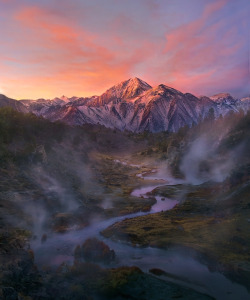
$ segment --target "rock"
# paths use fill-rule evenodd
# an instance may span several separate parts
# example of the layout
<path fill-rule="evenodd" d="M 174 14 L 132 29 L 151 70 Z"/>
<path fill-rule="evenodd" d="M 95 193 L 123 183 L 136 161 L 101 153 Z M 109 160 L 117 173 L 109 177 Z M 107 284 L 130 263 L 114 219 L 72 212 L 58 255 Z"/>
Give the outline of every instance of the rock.
<path fill-rule="evenodd" d="M 166 272 L 160 269 L 156 268 L 153 268 L 149 270 L 149 272 L 157 276 L 161 276 L 166 274 Z"/>
<path fill-rule="evenodd" d="M 45 234 L 43 234 L 41 238 L 41 243 L 47 242 L 46 241 L 47 239 L 47 235 Z"/>
<path fill-rule="evenodd" d="M 114 250 L 112 250 L 103 242 L 95 238 L 89 238 L 83 243 L 82 248 L 78 245 L 75 249 L 74 255 L 76 260 L 78 260 L 82 258 L 87 261 L 94 262 L 98 262 L 109 263 L 115 260 L 115 254 Z"/>

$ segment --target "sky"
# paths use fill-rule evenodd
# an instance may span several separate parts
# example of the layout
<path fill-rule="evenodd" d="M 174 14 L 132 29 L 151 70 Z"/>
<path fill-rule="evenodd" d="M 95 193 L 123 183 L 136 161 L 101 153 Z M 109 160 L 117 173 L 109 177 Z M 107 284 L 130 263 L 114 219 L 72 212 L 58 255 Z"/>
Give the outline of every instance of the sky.
<path fill-rule="evenodd" d="M 221 92 L 228 92 L 237 97 L 247 96 L 250 92 L 250 71 L 249 67 L 250 55 L 249 47 L 250 39 L 250 0 L 107 0 L 0 0 L 0 35 L 1 39 L 0 54 L 0 93 L 15 99 L 53 98 L 59 96 L 86 96 L 99 95 L 115 84 L 133 77 L 138 77 L 152 85 L 165 84 L 185 92 L 209 96 Z"/>

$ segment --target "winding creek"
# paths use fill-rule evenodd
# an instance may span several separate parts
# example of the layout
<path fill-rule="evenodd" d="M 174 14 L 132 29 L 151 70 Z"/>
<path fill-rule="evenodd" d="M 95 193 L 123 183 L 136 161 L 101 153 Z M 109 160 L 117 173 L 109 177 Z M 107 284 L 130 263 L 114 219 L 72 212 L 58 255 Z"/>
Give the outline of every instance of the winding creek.
<path fill-rule="evenodd" d="M 107 239 L 102 236 L 100 232 L 109 226 L 125 219 L 155 213 L 172 209 L 179 201 L 163 197 L 155 195 L 156 202 L 149 212 L 141 212 L 113 218 L 106 220 L 96 221 L 91 225 L 81 230 L 71 232 L 63 234 L 52 234 L 44 244 L 37 240 L 31 243 L 31 247 L 35 254 L 35 261 L 38 266 L 51 265 L 58 265 L 63 262 L 72 263 L 74 259 L 73 254 L 76 245 L 81 244 L 89 237 L 95 237 L 105 242 L 109 247 L 115 251 L 117 259 L 110 267 L 127 266 L 137 266 L 146 273 L 152 268 L 158 268 L 169 274 L 169 277 L 161 276 L 161 280 L 171 281 L 183 286 L 189 287 L 197 291 L 208 295 L 220 300 L 250 299 L 250 294 L 245 287 L 229 280 L 222 274 L 218 272 L 211 272 L 208 267 L 197 260 L 193 254 L 173 248 L 165 250 L 148 247 L 147 248 L 133 247 L 129 245 Z M 156 180 L 156 184 L 150 185 L 136 189 L 131 193 L 134 196 L 147 198 L 147 193 L 160 186 L 181 183 L 180 181 L 170 178 L 163 178 L 156 172 L 150 175 L 140 174 L 138 175 L 146 180 Z"/>

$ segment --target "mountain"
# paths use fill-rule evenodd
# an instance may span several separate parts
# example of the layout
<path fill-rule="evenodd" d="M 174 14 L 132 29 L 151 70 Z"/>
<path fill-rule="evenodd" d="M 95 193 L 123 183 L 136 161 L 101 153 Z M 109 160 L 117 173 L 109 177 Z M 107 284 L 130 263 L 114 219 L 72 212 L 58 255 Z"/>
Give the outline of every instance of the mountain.
<path fill-rule="evenodd" d="M 41 98 L 42 99 L 32 100 L 20 100 L 21 103 L 25 106 L 28 111 L 35 114 L 39 116 L 44 116 L 49 108 L 52 106 L 63 105 L 65 104 L 65 102 L 61 100 L 62 101 L 55 100 L 57 101 L 52 100 L 48 100 Z"/>
<path fill-rule="evenodd" d="M 11 107 L 20 112 L 27 113 L 28 111 L 28 109 L 19 101 L 9 98 L 2 94 L 0 94 L 0 107 Z"/>
<path fill-rule="evenodd" d="M 122 82 L 112 87 L 105 92 L 105 93 L 98 97 L 95 97 L 89 104 L 89 106 L 94 106 L 99 107 L 114 101 L 134 99 L 138 96 L 142 94 L 144 92 L 152 88 L 150 85 L 140 79 L 135 77 L 128 80 Z"/>
<path fill-rule="evenodd" d="M 146 130 L 154 132 L 165 131 L 176 131 L 180 128 L 186 125 L 190 126 L 194 123 L 197 123 L 208 115 L 210 109 L 213 108 L 215 117 L 226 114 L 230 111 L 239 111 L 243 106 L 242 102 L 227 94 L 216 95 L 210 98 L 205 96 L 198 98 L 191 94 L 187 93 L 185 94 L 175 89 L 162 84 L 153 88 L 148 84 L 137 78 L 133 78 L 113 86 L 100 96 L 95 96 L 88 98 L 81 98 L 58 108 L 51 108 L 44 116 L 53 121 L 60 120 L 71 125 L 80 125 L 85 123 L 96 124 L 100 124 L 110 128 L 114 128 L 136 132 L 141 132 Z"/>
<path fill-rule="evenodd" d="M 247 110 L 250 106 L 250 96 L 242 98 L 241 97 L 241 102 L 244 107 L 244 110 Z"/>
<path fill-rule="evenodd" d="M 75 101 L 79 99 L 78 97 L 73 97 L 69 98 L 65 96 L 60 96 L 62 97 L 57 97 L 53 99 L 45 99 L 41 98 L 36 100 L 31 100 L 25 99 L 18 101 L 20 102 L 26 107 L 28 111 L 33 113 L 39 116 L 44 116 L 51 107 L 63 106 L 64 105 L 67 103 Z"/>
<path fill-rule="evenodd" d="M 250 96 L 242 98 L 241 97 L 241 101 L 244 102 L 250 102 Z"/>
<path fill-rule="evenodd" d="M 250 108 L 250 102 L 248 98 L 240 100 L 233 97 L 227 93 L 223 93 L 208 97 L 207 96 L 197 97 L 189 93 L 183 93 L 171 87 L 161 84 L 153 88 L 147 83 L 140 79 L 135 77 L 122 82 L 110 88 L 100 96 L 84 97 L 73 97 L 69 98 L 64 96 L 50 100 L 41 99 L 35 100 L 21 100 L 19 104 L 23 104 L 27 110 L 37 115 L 42 116 L 52 121 L 61 121 L 70 125 L 95 124 L 99 124 L 109 128 L 115 128 L 121 130 L 128 130 L 134 132 L 141 132 L 147 130 L 153 132 L 166 131 L 166 130 L 175 132 L 185 125 L 191 126 L 203 119 L 213 110 L 215 118 L 226 115 L 229 111 L 238 112 L 241 110 L 246 111 Z"/>
<path fill-rule="evenodd" d="M 217 105 L 218 111 L 219 109 L 222 113 L 222 115 L 224 115 L 223 111 L 224 112 L 228 110 L 231 110 L 236 112 L 240 109 L 241 105 L 243 109 L 243 103 L 242 105 L 241 100 L 233 98 L 229 93 L 219 93 L 221 94 L 217 94 L 211 97 L 210 97 Z"/>

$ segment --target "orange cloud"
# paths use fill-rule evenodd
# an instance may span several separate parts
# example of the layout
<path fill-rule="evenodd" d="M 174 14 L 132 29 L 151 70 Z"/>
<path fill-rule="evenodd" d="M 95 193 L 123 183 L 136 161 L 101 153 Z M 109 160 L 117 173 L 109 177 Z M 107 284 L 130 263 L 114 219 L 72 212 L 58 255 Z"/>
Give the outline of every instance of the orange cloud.
<path fill-rule="evenodd" d="M 23 8 L 15 13 L 13 18 L 15 27 L 18 27 L 22 34 L 16 34 L 15 41 L 18 45 L 18 49 L 21 56 L 16 64 L 11 65 L 3 78 L 7 91 L 11 90 L 10 95 L 20 98 L 33 97 L 52 97 L 56 96 L 60 93 L 70 95 L 88 95 L 99 94 L 115 83 L 130 77 L 133 69 L 136 64 L 145 60 L 149 53 L 153 51 L 152 44 L 146 40 L 142 41 L 130 53 L 118 37 L 112 37 L 108 41 L 107 45 L 100 44 L 100 36 L 75 25 L 66 20 L 59 15 L 52 11 L 46 10 L 33 6 Z M 109 45 L 110 41 L 117 44 L 115 50 Z M 15 86 L 15 91 L 13 94 L 13 86 Z M 12 74 L 10 79 L 8 73 Z"/>
<path fill-rule="evenodd" d="M 52 5 L 49 1 L 31 6 L 21 4 L 15 0 L 15 5 L 1 5 L 8 8 L 6 13 L 0 10 L 1 20 L 5 20 L 0 31 L 2 39 L 0 53 L 0 64 L 1 68 L 0 81 L 2 89 L 10 96 L 18 98 L 54 97 L 61 94 L 82 96 L 102 93 L 107 88 L 118 82 L 133 76 L 138 76 L 152 84 L 166 83 L 182 90 L 195 93 L 206 92 L 202 88 L 209 85 L 225 85 L 225 81 L 230 79 L 234 65 L 240 61 L 239 54 L 244 46 L 245 39 L 239 34 L 242 26 L 247 26 L 244 17 L 235 16 L 231 14 L 231 18 L 226 20 L 228 6 L 224 15 L 224 9 L 231 0 L 208 1 L 203 11 L 197 19 L 171 30 L 167 23 L 167 19 L 162 23 L 158 21 L 158 13 L 162 18 L 164 11 L 160 10 L 161 6 L 160 1 L 156 6 L 153 0 L 140 1 L 142 5 L 138 9 L 138 13 L 142 12 L 142 16 L 131 14 L 126 10 L 119 10 L 104 20 L 97 14 L 102 12 L 99 7 L 88 5 L 71 4 L 67 1 L 61 1 L 60 9 Z M 142 24 L 141 20 L 145 17 L 145 11 L 149 19 L 144 21 L 152 26 Z M 64 13 L 66 6 L 73 9 L 68 16 Z M 95 16 L 97 25 L 93 24 L 93 18 L 87 18 L 90 13 Z M 81 16 L 75 10 L 81 7 Z"/>

